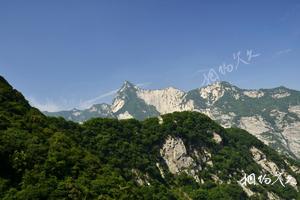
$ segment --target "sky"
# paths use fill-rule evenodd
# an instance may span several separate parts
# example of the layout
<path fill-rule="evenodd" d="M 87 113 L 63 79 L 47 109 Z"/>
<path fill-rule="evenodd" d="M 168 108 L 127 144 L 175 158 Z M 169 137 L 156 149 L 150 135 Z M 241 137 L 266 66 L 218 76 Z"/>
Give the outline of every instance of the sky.
<path fill-rule="evenodd" d="M 34 105 L 42 110 L 55 111 L 75 108 L 84 108 L 96 103 L 105 102 L 110 103 L 117 89 L 127 80 L 145 89 L 156 89 L 172 86 L 186 91 L 204 86 L 218 80 L 227 81 L 241 88 L 270 88 L 280 86 L 285 86 L 300 91 L 300 2 L 296 0 L 234 1 L 158 0 L 94 0 L 85 1 L 69 0 L 33 1 L 1 0 L 0 5 L 0 73 Z"/>

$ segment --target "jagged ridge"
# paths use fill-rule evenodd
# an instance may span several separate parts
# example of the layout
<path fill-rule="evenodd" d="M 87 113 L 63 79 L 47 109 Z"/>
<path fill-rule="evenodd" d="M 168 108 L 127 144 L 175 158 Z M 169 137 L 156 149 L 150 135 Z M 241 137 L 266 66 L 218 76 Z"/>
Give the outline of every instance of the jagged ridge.
<path fill-rule="evenodd" d="M 92 117 L 108 117 L 121 119 L 134 118 L 141 120 L 154 116 L 158 116 L 162 114 L 171 113 L 177 111 L 197 111 L 205 114 L 217 121 L 226 128 L 236 126 L 245 129 L 265 143 L 269 145 L 278 151 L 289 155 L 295 158 L 300 158 L 300 92 L 282 87 L 271 89 L 247 90 L 239 88 L 227 82 L 218 82 L 208 86 L 186 92 L 180 90 L 172 87 L 158 90 L 147 90 L 139 88 L 131 83 L 126 81 L 117 93 L 109 112 L 97 113 L 91 114 L 90 109 L 75 112 L 71 111 L 67 111 L 55 113 L 46 113 L 47 115 L 56 116 L 62 116 L 66 119 L 81 122 L 89 119 Z"/>

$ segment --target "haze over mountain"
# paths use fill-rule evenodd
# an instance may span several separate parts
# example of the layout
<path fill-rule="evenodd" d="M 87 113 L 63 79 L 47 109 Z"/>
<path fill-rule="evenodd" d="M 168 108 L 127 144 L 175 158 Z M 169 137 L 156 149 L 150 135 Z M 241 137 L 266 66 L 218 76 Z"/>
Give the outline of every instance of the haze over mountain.
<path fill-rule="evenodd" d="M 242 128 L 248 131 L 262 141 L 280 152 L 285 153 L 295 158 L 300 158 L 300 92 L 283 87 L 283 86 L 271 89 L 265 89 L 253 90 L 241 89 L 227 82 L 217 82 L 211 85 L 186 92 L 180 90 L 172 87 L 158 90 L 150 90 L 139 88 L 126 80 L 117 93 L 111 105 L 105 104 L 97 104 L 88 109 L 84 110 L 74 109 L 70 111 L 64 111 L 51 113 L 45 112 L 48 116 L 61 116 L 68 120 L 82 122 L 94 117 L 103 117 L 123 119 L 134 118 L 141 120 L 148 118 L 178 111 L 195 111 L 203 113 L 216 120 L 224 127 L 228 128 L 234 126 Z"/>

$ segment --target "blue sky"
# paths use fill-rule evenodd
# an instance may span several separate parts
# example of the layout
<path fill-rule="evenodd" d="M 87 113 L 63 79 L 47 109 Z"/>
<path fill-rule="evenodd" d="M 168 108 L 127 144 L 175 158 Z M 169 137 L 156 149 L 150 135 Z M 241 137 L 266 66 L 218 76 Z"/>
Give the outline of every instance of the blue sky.
<path fill-rule="evenodd" d="M 150 0 L 94 1 L 54 1 L 25 1 L 5 0 L 0 2 L 0 72 L 13 86 L 19 90 L 36 106 L 44 110 L 57 110 L 88 106 L 86 102 L 109 102 L 114 92 L 126 79 L 145 88 L 160 88 L 172 86 L 185 90 L 201 87 L 205 77 L 212 68 L 216 71 L 220 79 L 224 80 L 243 88 L 269 88 L 283 85 L 300 91 L 299 77 L 300 73 L 300 3 L 295 0 L 281 1 L 204 1 Z M 253 54 L 259 54 L 246 64 L 240 62 L 239 67 L 222 74 L 218 71 L 220 65 L 236 65 L 237 60 L 232 57 L 239 52 L 242 60 L 247 61 L 247 50 L 252 50 Z"/>

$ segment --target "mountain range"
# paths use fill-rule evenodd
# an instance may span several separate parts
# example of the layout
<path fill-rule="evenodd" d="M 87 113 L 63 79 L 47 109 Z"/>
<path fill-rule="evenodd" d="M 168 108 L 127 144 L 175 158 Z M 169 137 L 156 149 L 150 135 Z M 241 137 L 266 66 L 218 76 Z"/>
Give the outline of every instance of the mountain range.
<path fill-rule="evenodd" d="M 142 89 L 127 81 L 125 81 L 123 85 L 118 91 L 111 105 L 105 104 L 98 104 L 94 105 L 88 109 L 82 110 L 74 109 L 69 111 L 51 112 L 43 112 L 47 115 L 52 116 L 60 116 L 66 119 L 81 123 L 92 118 L 101 117 L 123 119 L 134 118 L 140 120 L 178 111 L 194 111 L 204 113 L 221 124 L 224 128 L 234 127 L 238 127 L 246 130 L 268 145 L 275 149 L 279 152 L 290 156 L 297 159 L 300 159 L 300 92 L 295 90 L 289 89 L 283 86 L 271 89 L 260 89 L 256 90 L 242 89 L 227 82 L 217 82 L 207 86 L 192 90 L 187 92 L 171 87 L 155 90 Z"/>
<path fill-rule="evenodd" d="M 32 107 L 20 92 L 13 88 L 4 78 L 0 76 L 0 199 L 8 200 L 57 199 L 112 199 L 125 200 L 130 199 L 139 200 L 234 200 L 259 199 L 282 200 L 299 199 L 300 163 L 284 155 L 280 155 L 274 150 L 246 131 L 238 128 L 224 128 L 204 114 L 196 111 L 175 112 L 141 120 L 131 119 L 122 120 L 109 118 L 94 118 L 81 123 L 77 123 L 61 118 L 44 116 L 38 109 Z M 129 94 L 116 102 L 129 101 L 131 96 L 135 98 L 137 88 L 127 83 L 120 93 Z M 114 107 L 116 116 L 123 116 L 122 103 Z M 135 104 L 130 104 L 127 106 L 145 106 L 145 102 L 141 100 Z M 147 104 L 150 112 L 155 109 Z"/>

